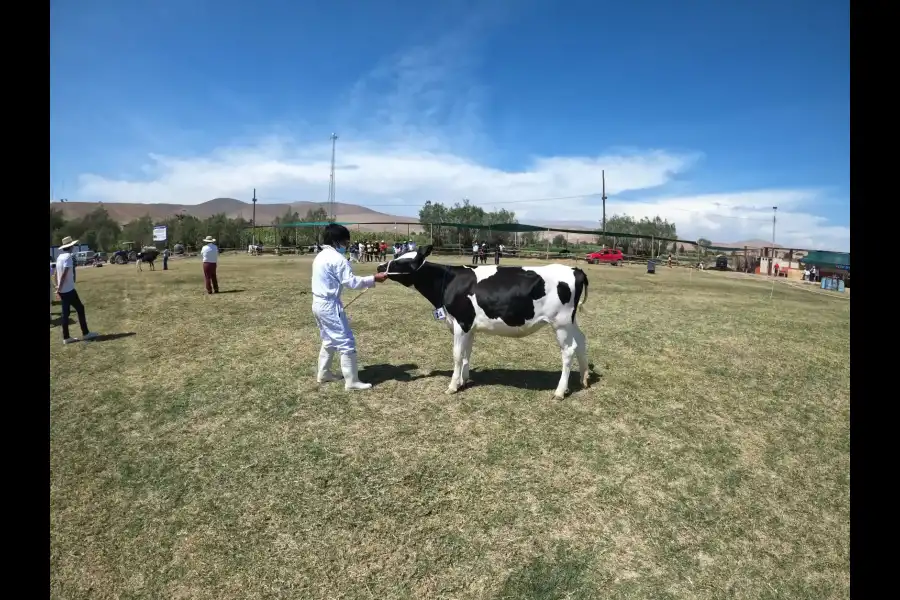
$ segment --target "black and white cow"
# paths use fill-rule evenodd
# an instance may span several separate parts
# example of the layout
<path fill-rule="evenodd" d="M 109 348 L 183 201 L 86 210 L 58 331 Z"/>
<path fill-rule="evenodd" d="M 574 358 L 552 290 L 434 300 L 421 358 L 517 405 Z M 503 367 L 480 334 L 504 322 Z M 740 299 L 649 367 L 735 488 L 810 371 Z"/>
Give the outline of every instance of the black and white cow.
<path fill-rule="evenodd" d="M 408 252 L 377 267 L 377 272 L 388 273 L 388 278 L 407 287 L 413 287 L 433 305 L 436 311 L 442 311 L 454 337 L 453 347 L 454 369 L 447 393 L 452 394 L 469 381 L 470 360 L 475 332 L 480 331 L 486 334 L 510 337 L 525 337 L 549 324 L 554 330 L 562 354 L 562 374 L 554 394 L 555 398 L 563 398 L 566 392 L 573 357 L 577 357 L 582 386 L 588 387 L 590 370 L 586 350 L 586 338 L 575 321 L 576 311 L 587 297 L 588 279 L 581 269 L 558 264 L 539 266 L 454 266 L 432 263 L 425 260 L 432 250 L 430 245 L 419 250 Z"/>

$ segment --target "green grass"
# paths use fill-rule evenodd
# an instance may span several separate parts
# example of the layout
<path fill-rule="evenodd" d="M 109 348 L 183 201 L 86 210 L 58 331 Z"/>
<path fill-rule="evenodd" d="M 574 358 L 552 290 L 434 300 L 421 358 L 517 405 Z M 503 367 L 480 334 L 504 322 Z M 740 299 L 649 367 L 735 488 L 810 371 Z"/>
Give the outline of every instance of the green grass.
<path fill-rule="evenodd" d="M 520 340 L 481 335 L 474 344 L 472 386 L 445 396 L 452 364 L 451 337 L 419 294 L 391 282 L 378 286 L 348 308 L 360 348 L 361 378 L 376 384 L 370 391 L 346 393 L 339 384 L 316 385 L 313 375 L 320 341 L 310 312 L 310 259 L 225 255 L 219 266 L 220 286 L 235 293 L 206 296 L 197 259 L 173 260 L 167 272 L 116 266 L 78 270 L 78 286 L 92 330 L 129 337 L 63 346 L 59 327 L 51 324 L 51 595 L 55 598 L 398 598 L 654 598 L 848 598 L 849 588 L 849 301 L 782 284 L 771 285 L 727 274 L 662 268 L 652 277 L 641 267 L 588 266 L 589 300 L 578 320 L 587 335 L 591 360 L 602 376 L 582 390 L 573 372 L 567 399 L 551 400 L 560 369 L 559 351 L 549 330 Z M 362 274 L 375 270 L 368 264 L 354 267 Z"/>

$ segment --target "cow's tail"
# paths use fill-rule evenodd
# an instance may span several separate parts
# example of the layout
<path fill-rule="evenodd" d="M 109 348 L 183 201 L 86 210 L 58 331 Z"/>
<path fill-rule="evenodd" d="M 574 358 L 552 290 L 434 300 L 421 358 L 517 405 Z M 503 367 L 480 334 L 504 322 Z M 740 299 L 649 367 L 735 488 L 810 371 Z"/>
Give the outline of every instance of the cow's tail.
<path fill-rule="evenodd" d="M 582 312 L 584 312 L 583 306 L 587 300 L 589 283 L 585 272 L 579 268 L 574 268 L 575 288 L 574 302 L 575 306 L 573 313 L 573 323 L 575 319 L 575 313 L 581 308 Z"/>

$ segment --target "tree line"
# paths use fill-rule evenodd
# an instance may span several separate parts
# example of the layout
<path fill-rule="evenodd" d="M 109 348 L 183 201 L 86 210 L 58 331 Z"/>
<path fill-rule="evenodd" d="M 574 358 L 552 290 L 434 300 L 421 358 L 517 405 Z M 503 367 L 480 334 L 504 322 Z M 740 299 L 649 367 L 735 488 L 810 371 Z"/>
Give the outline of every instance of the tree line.
<path fill-rule="evenodd" d="M 489 212 L 464 200 L 450 207 L 438 202 L 426 202 L 419 212 L 419 222 L 428 229 L 432 226 L 435 246 L 462 244 L 466 246 L 477 240 L 508 245 L 515 234 L 489 229 L 492 224 L 518 224 L 515 213 L 505 209 Z M 652 219 L 645 217 L 638 220 L 628 215 L 613 215 L 607 222 L 606 231 L 618 233 L 647 236 L 643 238 L 617 237 L 597 235 L 596 244 L 616 245 L 625 253 L 645 253 L 651 250 L 651 238 L 664 238 L 677 239 L 677 224 L 657 216 Z M 516 236 L 521 246 L 538 246 L 547 243 L 547 236 L 553 232 L 525 232 Z M 549 240 L 553 246 L 562 247 L 567 246 L 566 235 L 558 233 Z M 474 228 L 441 227 L 437 223 L 457 223 L 481 226 Z M 673 242 L 670 247 L 672 252 L 684 252 L 684 248 Z M 670 249 L 669 243 L 665 242 L 665 250 Z"/>
<path fill-rule="evenodd" d="M 467 199 L 450 207 L 438 202 L 427 201 L 419 212 L 419 221 L 426 229 L 425 233 L 434 240 L 434 247 L 462 245 L 467 247 L 477 240 L 508 245 L 514 233 L 490 231 L 490 226 L 500 224 L 518 224 L 515 213 L 504 209 L 497 211 L 486 211 L 482 208 L 473 204 Z M 474 228 L 441 227 L 437 223 L 459 223 L 481 226 Z"/>
<path fill-rule="evenodd" d="M 192 215 L 177 214 L 161 221 L 154 221 L 148 214 L 122 225 L 112 219 L 106 209 L 101 205 L 83 217 L 67 220 L 61 210 L 50 206 L 50 246 L 58 245 L 64 237 L 69 236 L 89 246 L 92 250 L 108 252 L 118 250 L 123 242 L 132 242 L 137 247 L 153 244 L 153 227 L 164 224 L 167 228 L 167 242 L 155 242 L 156 245 L 166 245 L 183 244 L 188 251 L 195 251 L 202 246 L 202 239 L 208 235 L 213 236 L 220 247 L 240 247 L 248 237 L 246 229 L 251 223 L 242 218 L 231 219 L 224 214 L 217 214 L 202 220 Z"/>
<path fill-rule="evenodd" d="M 232 219 L 223 214 L 214 215 L 202 220 L 192 215 L 176 214 L 160 222 L 155 222 L 147 215 L 121 225 L 113 220 L 104 207 L 100 206 L 81 218 L 67 220 L 60 209 L 50 206 L 50 245 L 58 245 L 64 236 L 70 236 L 97 251 L 115 251 L 124 242 L 132 242 L 137 246 L 152 245 L 153 226 L 161 224 L 167 227 L 167 245 L 183 244 L 188 251 L 196 251 L 202 244 L 201 240 L 208 235 L 215 237 L 221 248 L 242 248 L 252 242 L 254 234 L 251 222 L 240 217 Z M 494 224 L 518 224 L 515 213 L 507 210 L 487 211 L 465 200 L 450 207 L 429 201 L 419 210 L 419 221 L 426 231 L 408 236 L 419 243 L 433 243 L 436 247 L 461 245 L 466 248 L 475 241 L 512 245 L 515 234 L 489 229 Z M 659 217 L 636 219 L 628 215 L 615 215 L 607 220 L 607 236 L 597 235 L 596 244 L 616 245 L 626 254 L 641 254 L 651 252 L 651 237 L 677 239 L 676 225 Z M 328 216 L 324 208 L 317 208 L 302 215 L 289 209 L 285 214 L 274 219 L 271 227 L 256 228 L 256 241 L 267 246 L 305 246 L 320 243 L 322 226 L 295 227 L 289 224 L 328 222 Z M 362 241 L 385 240 L 390 242 L 406 240 L 407 232 L 354 232 L 354 238 Z M 526 232 L 518 235 L 518 246 L 541 246 L 547 243 L 547 232 Z M 673 242 L 666 242 L 652 251 L 684 253 L 684 246 Z M 550 240 L 554 247 L 565 247 L 567 243 L 565 234 L 555 234 Z M 439 226 L 438 222 L 477 225 L 473 228 Z M 614 237 L 613 232 L 647 236 L 643 238 Z M 702 239 L 698 241 L 703 248 L 711 245 L 708 240 Z"/>
<path fill-rule="evenodd" d="M 122 225 L 112 219 L 106 209 L 101 205 L 83 217 L 67 220 L 61 210 L 50 206 L 50 246 L 59 245 L 64 237 L 69 236 L 96 251 L 110 252 L 119 249 L 123 242 L 132 242 L 138 247 L 147 245 L 170 246 L 181 243 L 187 251 L 197 251 L 203 244 L 201 240 L 208 235 L 216 238 L 219 248 L 245 248 L 254 241 L 254 231 L 251 221 L 241 218 L 230 218 L 223 214 L 214 215 L 202 220 L 192 215 L 177 214 L 160 221 L 155 221 L 149 216 L 140 217 Z M 328 221 L 327 212 L 322 208 L 308 211 L 302 218 L 296 211 L 288 210 L 285 214 L 274 219 L 271 227 L 258 227 L 255 231 L 255 241 L 266 246 L 282 246 L 293 247 L 310 246 L 321 242 L 323 225 L 291 227 L 293 223 L 319 223 Z M 392 241 L 408 240 L 406 232 L 368 232 L 353 232 L 355 239 L 361 241 L 387 240 Z M 167 242 L 153 242 L 153 227 L 164 224 L 167 228 Z M 418 243 L 424 243 L 428 239 L 426 234 L 421 233 L 408 236 Z"/>

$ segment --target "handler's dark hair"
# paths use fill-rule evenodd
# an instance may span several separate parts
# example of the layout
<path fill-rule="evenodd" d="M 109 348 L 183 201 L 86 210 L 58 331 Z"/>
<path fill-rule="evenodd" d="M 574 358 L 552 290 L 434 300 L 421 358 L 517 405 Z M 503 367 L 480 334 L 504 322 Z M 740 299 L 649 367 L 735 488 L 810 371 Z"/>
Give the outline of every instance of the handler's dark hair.
<path fill-rule="evenodd" d="M 335 247 L 341 243 L 350 241 L 350 232 L 346 227 L 335 223 L 330 223 L 324 227 L 322 239 L 323 244 Z"/>

